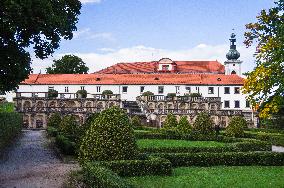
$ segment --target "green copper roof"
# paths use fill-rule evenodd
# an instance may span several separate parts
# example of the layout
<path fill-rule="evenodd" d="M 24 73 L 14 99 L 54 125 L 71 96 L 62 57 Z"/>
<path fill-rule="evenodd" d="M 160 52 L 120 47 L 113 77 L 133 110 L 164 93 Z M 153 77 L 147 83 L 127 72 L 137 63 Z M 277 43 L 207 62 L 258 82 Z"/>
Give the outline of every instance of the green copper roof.
<path fill-rule="evenodd" d="M 240 57 L 240 53 L 236 50 L 236 44 L 235 46 L 236 38 L 235 38 L 236 36 L 233 32 L 231 35 L 231 38 L 229 39 L 231 44 L 230 45 L 230 49 L 228 53 L 226 54 L 226 58 L 229 60 L 236 60 Z"/>

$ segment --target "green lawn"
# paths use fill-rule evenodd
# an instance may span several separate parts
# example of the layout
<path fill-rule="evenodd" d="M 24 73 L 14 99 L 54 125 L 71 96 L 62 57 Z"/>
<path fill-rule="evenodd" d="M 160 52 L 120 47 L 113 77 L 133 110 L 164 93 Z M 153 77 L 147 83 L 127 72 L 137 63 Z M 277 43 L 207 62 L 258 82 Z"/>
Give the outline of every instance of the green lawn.
<path fill-rule="evenodd" d="M 173 170 L 173 176 L 152 176 L 136 177 L 126 178 L 129 182 L 137 187 L 154 188 L 176 188 L 199 187 L 244 187 L 253 188 L 268 187 L 272 188 L 276 187 L 283 188 L 284 186 L 284 167 L 277 167 L 271 166 L 267 167 L 263 166 L 239 166 L 229 167 L 220 166 L 216 167 L 187 167 L 177 168 Z"/>
<path fill-rule="evenodd" d="M 151 148 L 170 147 L 222 147 L 228 145 L 228 143 L 225 143 L 213 141 L 196 141 L 178 140 L 160 139 L 138 139 L 137 142 L 139 148 L 147 148 L 151 147 Z"/>

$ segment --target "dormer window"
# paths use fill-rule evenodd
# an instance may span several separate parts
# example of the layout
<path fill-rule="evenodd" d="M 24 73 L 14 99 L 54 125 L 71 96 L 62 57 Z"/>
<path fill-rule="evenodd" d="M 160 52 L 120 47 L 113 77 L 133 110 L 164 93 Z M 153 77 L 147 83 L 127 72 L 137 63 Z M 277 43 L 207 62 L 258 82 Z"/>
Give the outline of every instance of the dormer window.
<path fill-rule="evenodd" d="M 158 61 L 157 70 L 161 72 L 167 72 L 171 71 L 171 72 L 176 70 L 176 63 L 171 60 L 172 59 L 167 58 L 163 58 Z"/>

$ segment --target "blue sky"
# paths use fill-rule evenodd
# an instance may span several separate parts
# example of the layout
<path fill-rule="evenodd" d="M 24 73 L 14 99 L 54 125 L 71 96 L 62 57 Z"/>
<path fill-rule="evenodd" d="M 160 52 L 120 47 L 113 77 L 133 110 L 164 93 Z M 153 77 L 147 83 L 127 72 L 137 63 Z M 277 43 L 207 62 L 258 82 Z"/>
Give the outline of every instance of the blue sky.
<path fill-rule="evenodd" d="M 119 62 L 128 62 L 158 60 L 163 57 L 168 57 L 174 60 L 213 60 L 217 59 L 222 63 L 225 59 L 225 55 L 229 47 L 229 36 L 233 28 L 237 36 L 237 48 L 241 54 L 240 59 L 244 61 L 243 66 L 243 72 L 251 70 L 254 65 L 252 56 L 254 48 L 246 49 L 242 42 L 244 41 L 245 24 L 256 21 L 256 17 L 259 13 L 261 9 L 271 8 L 274 4 L 272 0 L 192 0 L 81 0 L 83 4 L 78 24 L 78 29 L 74 34 L 74 38 L 70 41 L 62 41 L 60 48 L 53 56 L 43 61 L 33 58 L 33 64 L 34 72 L 44 71 L 46 67 L 51 65 L 53 59 L 57 59 L 66 54 L 75 54 L 82 58 L 87 64 L 92 72 Z"/>

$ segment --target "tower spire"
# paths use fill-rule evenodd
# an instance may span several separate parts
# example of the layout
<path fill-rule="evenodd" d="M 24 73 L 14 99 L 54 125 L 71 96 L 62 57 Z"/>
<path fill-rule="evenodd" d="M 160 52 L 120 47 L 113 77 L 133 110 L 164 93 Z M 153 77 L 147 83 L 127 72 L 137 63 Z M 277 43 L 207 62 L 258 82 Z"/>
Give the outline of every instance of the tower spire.
<path fill-rule="evenodd" d="M 234 28 L 233 31 L 231 35 L 231 38 L 229 39 L 230 41 L 230 49 L 228 53 L 226 55 L 227 59 L 230 60 L 236 60 L 240 57 L 240 53 L 236 50 L 236 36 L 234 32 Z"/>

